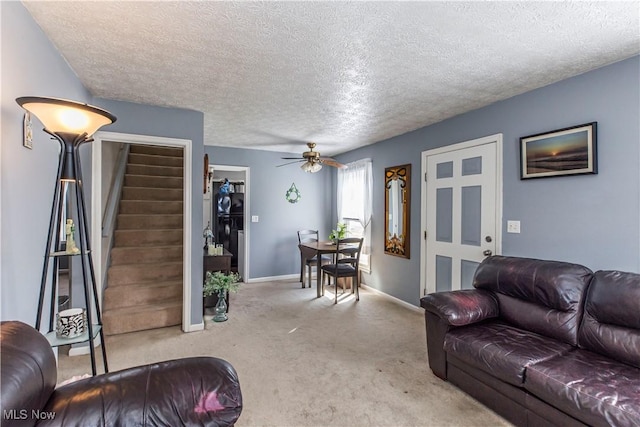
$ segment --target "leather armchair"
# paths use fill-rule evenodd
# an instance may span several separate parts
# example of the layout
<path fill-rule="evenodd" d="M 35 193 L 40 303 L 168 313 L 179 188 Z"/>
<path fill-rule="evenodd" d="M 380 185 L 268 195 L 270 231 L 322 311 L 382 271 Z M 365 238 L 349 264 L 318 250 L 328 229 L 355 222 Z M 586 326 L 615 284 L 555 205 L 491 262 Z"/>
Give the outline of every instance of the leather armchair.
<path fill-rule="evenodd" d="M 47 340 L 35 329 L 21 322 L 11 321 L 0 323 L 1 384 L 0 425 L 5 426 L 175 426 L 181 425 L 198 426 L 229 426 L 235 423 L 242 411 L 242 398 L 236 371 L 227 361 L 212 357 L 197 357 L 161 362 L 96 376 L 56 388 L 57 374 L 54 354 Z"/>

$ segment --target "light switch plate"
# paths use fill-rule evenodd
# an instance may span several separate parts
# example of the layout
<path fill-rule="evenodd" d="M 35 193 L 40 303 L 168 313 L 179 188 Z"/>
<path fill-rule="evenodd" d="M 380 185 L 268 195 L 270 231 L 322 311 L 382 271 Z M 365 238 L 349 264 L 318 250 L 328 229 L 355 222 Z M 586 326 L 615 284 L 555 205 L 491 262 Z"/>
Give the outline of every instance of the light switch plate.
<path fill-rule="evenodd" d="M 511 221 L 507 221 L 507 232 L 510 233 L 520 233 L 520 221 L 509 220 Z"/>
<path fill-rule="evenodd" d="M 254 214 L 251 218 L 251 222 L 255 223 L 259 222 L 259 216 L 255 215 Z"/>

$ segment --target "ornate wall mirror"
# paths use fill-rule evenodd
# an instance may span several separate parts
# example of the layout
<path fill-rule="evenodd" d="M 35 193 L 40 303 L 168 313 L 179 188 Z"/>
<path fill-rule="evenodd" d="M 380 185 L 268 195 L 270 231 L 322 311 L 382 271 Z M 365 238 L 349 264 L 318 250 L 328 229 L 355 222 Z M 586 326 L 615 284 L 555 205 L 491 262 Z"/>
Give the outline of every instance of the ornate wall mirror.
<path fill-rule="evenodd" d="M 410 163 L 405 165 L 390 167 L 385 169 L 385 253 L 403 257 L 410 258 L 410 187 L 411 167 Z"/>

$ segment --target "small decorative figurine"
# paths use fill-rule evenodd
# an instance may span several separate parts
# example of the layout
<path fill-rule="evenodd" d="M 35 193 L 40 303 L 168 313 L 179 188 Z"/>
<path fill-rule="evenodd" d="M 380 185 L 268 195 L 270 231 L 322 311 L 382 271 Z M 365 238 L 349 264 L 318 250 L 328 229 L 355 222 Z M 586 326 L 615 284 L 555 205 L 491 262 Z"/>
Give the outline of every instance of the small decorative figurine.
<path fill-rule="evenodd" d="M 210 222 L 209 221 L 206 227 L 203 232 L 204 243 L 204 250 L 208 250 L 211 245 L 213 242 L 213 234 L 212 230 L 210 226 Z"/>
<path fill-rule="evenodd" d="M 81 251 L 77 247 L 74 238 L 75 226 L 72 219 L 67 219 L 65 227 L 66 241 L 66 254 L 77 254 Z"/>

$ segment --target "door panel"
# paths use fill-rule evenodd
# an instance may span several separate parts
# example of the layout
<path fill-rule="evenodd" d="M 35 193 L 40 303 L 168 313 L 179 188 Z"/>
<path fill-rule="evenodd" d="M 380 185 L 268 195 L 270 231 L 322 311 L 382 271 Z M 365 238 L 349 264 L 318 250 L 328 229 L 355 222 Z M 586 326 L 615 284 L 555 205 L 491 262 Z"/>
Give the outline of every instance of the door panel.
<path fill-rule="evenodd" d="M 462 187 L 461 192 L 461 243 L 466 245 L 481 246 L 481 228 L 482 206 L 482 186 L 472 186 Z"/>
<path fill-rule="evenodd" d="M 497 144 L 493 142 L 426 156 L 426 195 L 423 207 L 426 217 L 426 250 L 423 254 L 426 280 L 426 292 L 466 289 L 472 288 L 472 281 L 475 270 L 480 262 L 486 257 L 485 252 L 496 253 L 497 183 Z"/>
<path fill-rule="evenodd" d="M 436 240 L 440 242 L 446 242 L 450 243 L 453 242 L 453 225 L 452 221 L 453 207 L 453 188 L 438 188 L 436 195 Z"/>

